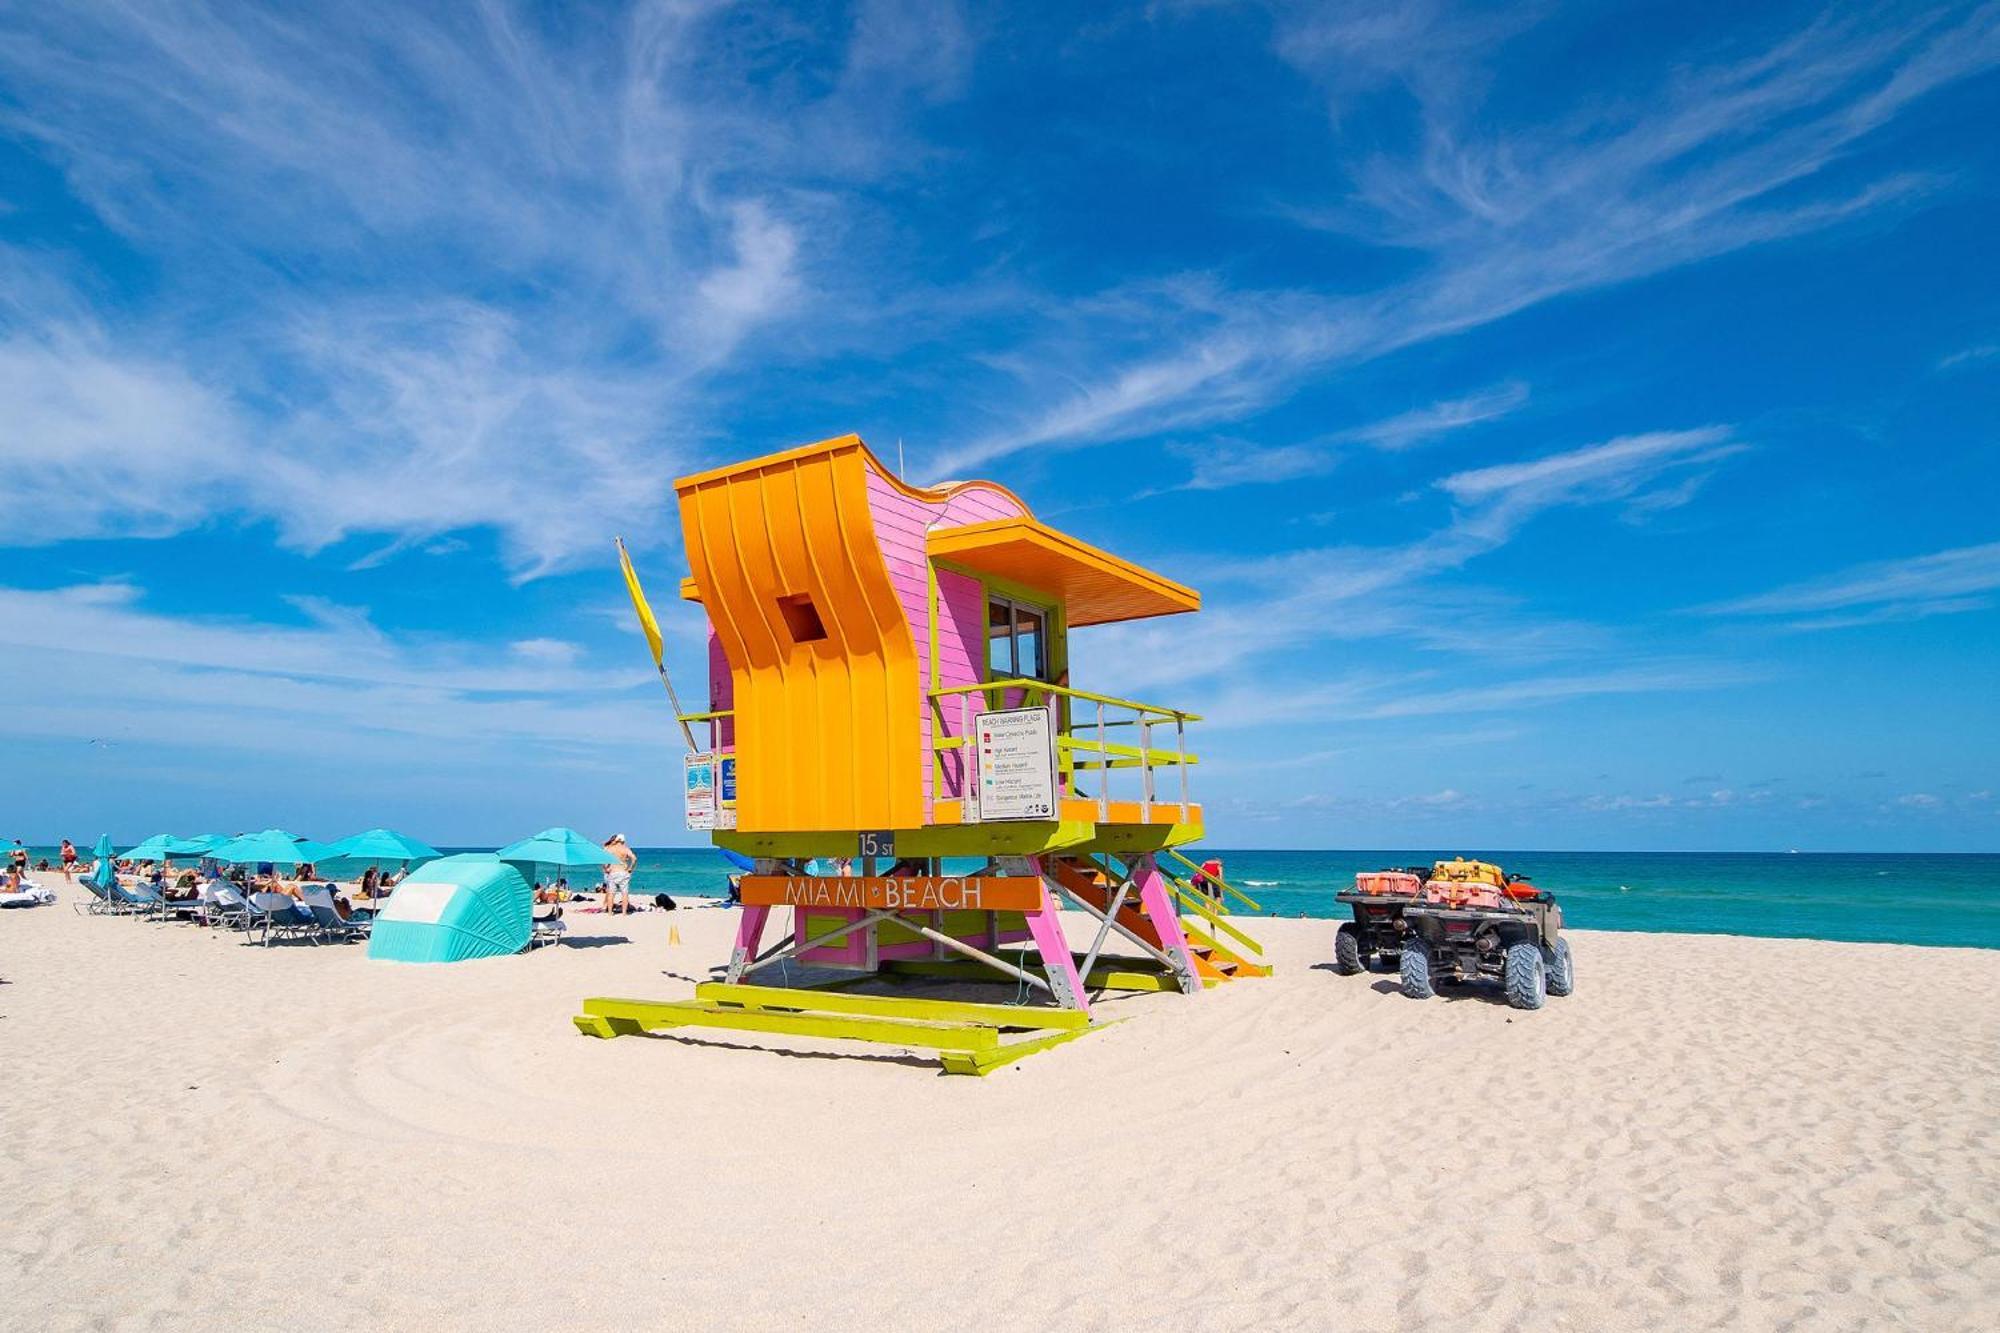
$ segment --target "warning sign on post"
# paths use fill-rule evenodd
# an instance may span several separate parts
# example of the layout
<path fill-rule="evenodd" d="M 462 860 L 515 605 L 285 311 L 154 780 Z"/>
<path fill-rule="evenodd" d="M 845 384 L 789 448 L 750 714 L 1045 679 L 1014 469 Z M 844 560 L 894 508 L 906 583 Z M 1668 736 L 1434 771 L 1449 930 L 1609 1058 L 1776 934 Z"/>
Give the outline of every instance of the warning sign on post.
<path fill-rule="evenodd" d="M 712 753 L 686 754 L 684 764 L 685 818 L 687 828 L 704 830 L 716 828 L 716 758 Z"/>
<path fill-rule="evenodd" d="M 1051 820 L 1055 818 L 1056 774 L 1053 716 L 1043 706 L 976 713 L 974 730 L 977 770 L 977 818 L 982 821 L 1019 820 Z"/>

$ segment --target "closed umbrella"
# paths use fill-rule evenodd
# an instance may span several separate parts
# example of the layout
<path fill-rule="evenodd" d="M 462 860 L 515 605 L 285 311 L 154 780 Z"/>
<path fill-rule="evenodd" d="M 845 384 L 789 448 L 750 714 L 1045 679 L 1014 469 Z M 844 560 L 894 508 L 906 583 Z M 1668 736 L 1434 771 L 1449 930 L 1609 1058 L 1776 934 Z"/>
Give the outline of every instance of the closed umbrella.
<path fill-rule="evenodd" d="M 107 892 L 116 881 L 116 858 L 112 842 L 108 834 L 102 834 L 93 848 L 95 863 L 86 881 L 93 887 Z"/>
<path fill-rule="evenodd" d="M 610 866 L 617 860 L 599 844 L 568 828 L 554 827 L 500 849 L 493 854 L 499 860 L 531 867 L 527 873 L 532 883 L 539 879 L 539 866 L 548 866 L 565 868 Z"/>

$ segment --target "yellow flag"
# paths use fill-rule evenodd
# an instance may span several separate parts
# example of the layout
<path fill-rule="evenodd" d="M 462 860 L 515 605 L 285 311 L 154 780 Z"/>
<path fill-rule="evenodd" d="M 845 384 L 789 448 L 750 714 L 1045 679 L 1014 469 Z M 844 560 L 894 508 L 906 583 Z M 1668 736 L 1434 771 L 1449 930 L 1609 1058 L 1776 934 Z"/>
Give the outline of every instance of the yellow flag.
<path fill-rule="evenodd" d="M 637 615 L 658 669 L 663 669 L 663 640 L 661 630 L 644 594 L 624 543 L 620 537 L 617 542 L 623 574 Z"/>

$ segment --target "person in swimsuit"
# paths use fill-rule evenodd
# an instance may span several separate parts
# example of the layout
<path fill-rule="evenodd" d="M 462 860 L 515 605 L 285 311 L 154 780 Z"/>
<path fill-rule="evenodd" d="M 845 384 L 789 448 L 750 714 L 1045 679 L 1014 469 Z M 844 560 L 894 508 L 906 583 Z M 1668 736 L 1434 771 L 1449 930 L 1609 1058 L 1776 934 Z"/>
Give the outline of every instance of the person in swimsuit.
<path fill-rule="evenodd" d="M 72 841 L 66 838 L 61 841 L 60 852 L 60 858 L 62 870 L 65 880 L 73 881 L 75 869 L 78 859 L 78 853 Z"/>
<path fill-rule="evenodd" d="M 630 880 L 638 859 L 621 832 L 611 836 L 604 845 L 606 851 L 614 857 L 616 863 L 606 869 L 604 907 L 607 913 L 630 913 Z"/>

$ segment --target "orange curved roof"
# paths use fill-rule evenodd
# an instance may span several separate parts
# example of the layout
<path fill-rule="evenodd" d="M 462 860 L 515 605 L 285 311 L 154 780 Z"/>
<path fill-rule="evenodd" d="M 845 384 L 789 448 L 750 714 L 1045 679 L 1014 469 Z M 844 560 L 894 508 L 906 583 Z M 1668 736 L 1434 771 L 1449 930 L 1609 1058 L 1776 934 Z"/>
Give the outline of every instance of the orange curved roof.
<path fill-rule="evenodd" d="M 857 435 L 850 433 L 680 478 L 674 485 L 684 501 L 693 493 L 718 483 L 747 478 L 774 468 L 794 467 L 823 457 L 856 456 L 883 481 L 910 497 L 939 504 L 962 492 L 980 488 L 1003 495 L 1022 510 L 1019 516 L 933 529 L 925 538 L 930 557 L 973 572 L 1003 578 L 1062 600 L 1068 624 L 1078 627 L 1200 610 L 1200 596 L 1195 590 L 1039 522 L 1019 495 L 999 483 L 983 480 L 945 482 L 929 488 L 913 485 L 894 475 Z M 683 600 L 702 601 L 698 580 L 691 575 L 679 585 Z"/>

